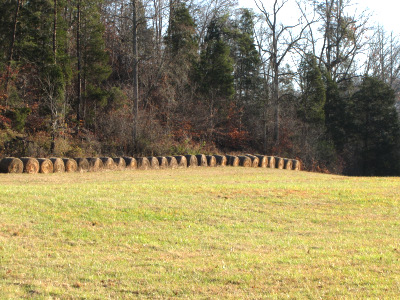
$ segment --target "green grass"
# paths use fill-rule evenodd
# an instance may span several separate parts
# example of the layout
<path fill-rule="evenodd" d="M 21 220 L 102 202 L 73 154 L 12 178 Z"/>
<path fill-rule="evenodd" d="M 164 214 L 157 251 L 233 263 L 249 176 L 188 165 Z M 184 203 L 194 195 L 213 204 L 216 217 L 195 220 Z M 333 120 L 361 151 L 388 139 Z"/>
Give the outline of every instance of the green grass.
<path fill-rule="evenodd" d="M 234 298 L 238 299 L 285 298 L 335 299 L 340 298 L 397 298 L 400 292 L 400 178 L 354 178 L 280 170 L 226 167 L 179 170 L 139 171 L 36 175 L 22 175 L 4 174 L 0 176 L 0 299 L 25 298 L 82 298 L 87 299 L 120 298 Z"/>

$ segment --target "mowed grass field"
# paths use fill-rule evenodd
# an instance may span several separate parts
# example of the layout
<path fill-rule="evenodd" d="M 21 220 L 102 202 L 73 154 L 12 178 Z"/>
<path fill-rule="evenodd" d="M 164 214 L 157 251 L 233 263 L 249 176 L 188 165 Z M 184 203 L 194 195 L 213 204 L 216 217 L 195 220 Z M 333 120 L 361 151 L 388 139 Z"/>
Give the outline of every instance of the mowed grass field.
<path fill-rule="evenodd" d="M 364 298 L 394 299 L 400 296 L 400 178 L 356 178 L 280 170 L 226 167 L 150 171 L 125 171 L 44 175 L 0 174 L 0 299 L 24 298 L 45 299 L 51 298 L 116 299 L 146 298 L 255 299 L 307 298 L 311 299 Z"/>

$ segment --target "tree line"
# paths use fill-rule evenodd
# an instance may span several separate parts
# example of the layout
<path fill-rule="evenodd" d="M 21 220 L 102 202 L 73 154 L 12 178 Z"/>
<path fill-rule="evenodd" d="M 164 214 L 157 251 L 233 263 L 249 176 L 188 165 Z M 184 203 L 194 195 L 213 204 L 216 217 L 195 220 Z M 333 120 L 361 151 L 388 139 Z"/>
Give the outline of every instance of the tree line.
<path fill-rule="evenodd" d="M 351 0 L 293 0 L 255 1 L 256 9 L 239 8 L 234 0 L 116 0 L 5 0 L 0 3 L 0 83 L 0 151 L 2 155 L 46 157 L 51 154 L 63 156 L 107 155 L 159 155 L 188 153 L 249 151 L 301 159 L 306 169 L 357 175 L 400 175 L 400 132 L 398 95 L 400 90 L 400 46 L 398 36 L 386 32 L 380 25 L 372 25 L 366 12 L 359 13 L 353 10 Z"/>

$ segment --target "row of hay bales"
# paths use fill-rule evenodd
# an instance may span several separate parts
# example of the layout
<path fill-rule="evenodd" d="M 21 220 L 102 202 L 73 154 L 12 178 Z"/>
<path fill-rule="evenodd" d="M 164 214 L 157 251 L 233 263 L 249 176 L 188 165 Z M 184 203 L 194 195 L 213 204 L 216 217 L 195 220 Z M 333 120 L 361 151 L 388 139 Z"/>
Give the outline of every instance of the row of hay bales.
<path fill-rule="evenodd" d="M 94 158 L 39 158 L 23 157 L 21 158 L 7 157 L 0 160 L 0 173 L 27 173 L 31 174 L 38 173 L 75 172 L 109 170 L 138 169 L 144 170 L 149 169 L 156 169 L 198 167 L 203 167 L 232 166 L 272 168 L 292 170 L 300 170 L 300 162 L 297 160 L 282 158 L 274 156 L 254 155 L 249 154 L 237 156 L 225 155 L 204 155 L 190 155 L 147 157 L 141 157 L 137 158 L 131 157 L 122 157 L 112 158 L 108 157 Z"/>

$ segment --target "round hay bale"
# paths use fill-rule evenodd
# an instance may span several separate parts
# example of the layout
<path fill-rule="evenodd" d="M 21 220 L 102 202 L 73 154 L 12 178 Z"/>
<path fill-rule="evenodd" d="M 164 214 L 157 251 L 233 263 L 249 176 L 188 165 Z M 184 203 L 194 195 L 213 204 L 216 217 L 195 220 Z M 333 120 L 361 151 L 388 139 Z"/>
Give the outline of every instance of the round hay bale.
<path fill-rule="evenodd" d="M 284 167 L 284 159 L 279 157 L 274 157 L 275 159 L 275 168 L 279 169 L 283 169 Z"/>
<path fill-rule="evenodd" d="M 258 166 L 262 168 L 266 168 L 268 165 L 268 160 L 267 156 L 261 155 L 256 155 L 259 160 L 259 162 Z"/>
<path fill-rule="evenodd" d="M 290 159 L 284 158 L 284 169 L 288 170 L 292 170 L 292 160 Z"/>
<path fill-rule="evenodd" d="M 292 162 L 292 170 L 299 171 L 301 170 L 301 164 L 299 160 L 293 159 Z"/>
<path fill-rule="evenodd" d="M 53 164 L 53 172 L 56 173 L 65 172 L 65 168 L 64 161 L 60 158 L 50 158 L 50 159 Z"/>
<path fill-rule="evenodd" d="M 80 172 L 85 171 L 89 171 L 89 163 L 87 159 L 85 158 L 74 158 L 77 163 L 77 167 L 79 168 L 76 170 Z"/>
<path fill-rule="evenodd" d="M 151 168 L 151 165 L 149 161 L 146 157 L 140 157 L 136 159 L 137 161 L 137 163 L 138 169 L 143 170 L 147 170 Z"/>
<path fill-rule="evenodd" d="M 131 157 L 123 157 L 124 161 L 125 159 L 126 168 L 129 169 L 137 169 L 137 160 L 135 158 Z"/>
<path fill-rule="evenodd" d="M 66 158 L 67 159 L 63 159 L 63 160 L 65 167 L 65 172 L 76 172 L 78 170 L 78 166 L 76 161 L 74 159 Z"/>
<path fill-rule="evenodd" d="M 252 167 L 258 167 L 259 165 L 259 158 L 255 156 L 250 154 L 246 154 L 246 156 L 250 158 L 252 162 Z"/>
<path fill-rule="evenodd" d="M 49 173 L 53 173 L 54 166 L 51 160 L 46 158 L 38 158 L 39 166 L 39 172 L 42 173 L 46 174 Z"/>
<path fill-rule="evenodd" d="M 198 162 L 198 166 L 203 167 L 207 167 L 207 159 L 205 155 L 201 154 L 197 155 L 196 156 Z"/>
<path fill-rule="evenodd" d="M 159 162 L 157 158 L 155 157 L 148 157 L 147 159 L 149 160 L 151 168 L 154 169 L 160 169 L 159 164 Z"/>
<path fill-rule="evenodd" d="M 252 162 L 250 158 L 251 157 L 245 156 L 238 156 L 239 160 L 239 166 L 246 167 L 252 167 Z"/>
<path fill-rule="evenodd" d="M 210 167 L 216 167 L 217 165 L 216 159 L 215 157 L 211 155 L 207 155 L 206 157 L 207 161 L 207 165 Z"/>
<path fill-rule="evenodd" d="M 267 167 L 269 168 L 273 168 L 271 169 L 275 168 L 275 157 L 273 156 L 267 156 L 268 162 Z"/>
<path fill-rule="evenodd" d="M 157 159 L 159 164 L 159 168 L 162 169 L 167 169 L 168 167 L 168 162 L 167 158 L 162 156 L 158 156 Z"/>
<path fill-rule="evenodd" d="M 122 170 L 126 168 L 126 164 L 125 160 L 121 157 L 115 157 L 117 158 L 113 158 L 114 164 L 115 162 L 116 169 L 121 170 Z"/>
<path fill-rule="evenodd" d="M 178 168 L 187 168 L 187 160 L 185 156 L 174 156 L 176 159 L 178 164 Z"/>
<path fill-rule="evenodd" d="M 226 156 L 216 155 L 215 154 L 216 164 L 217 166 L 221 166 L 223 167 L 227 165 L 227 158 Z"/>
<path fill-rule="evenodd" d="M 105 169 L 112 170 L 116 168 L 115 163 L 113 159 L 109 157 L 102 157 L 100 158 L 103 163 L 103 169 Z"/>
<path fill-rule="evenodd" d="M 187 162 L 187 166 L 191 168 L 198 167 L 198 163 L 197 159 L 195 155 L 185 155 Z"/>
<path fill-rule="evenodd" d="M 87 159 L 89 163 L 89 171 L 94 172 L 101 171 L 103 168 L 103 163 L 101 159 L 99 158 L 87 158 Z"/>
<path fill-rule="evenodd" d="M 18 158 L 8 157 L 7 157 L 0 160 L 0 173 L 22 173 L 24 168 L 23 162 Z"/>
<path fill-rule="evenodd" d="M 168 162 L 168 167 L 174 169 L 178 168 L 178 163 L 175 157 L 171 156 L 167 156 L 166 158 Z"/>
<path fill-rule="evenodd" d="M 39 163 L 37 159 L 28 157 L 24 157 L 20 159 L 22 160 L 24 166 L 23 171 L 25 173 L 31 174 L 35 174 L 39 172 Z"/>
<path fill-rule="evenodd" d="M 239 166 L 239 158 L 236 156 L 227 155 L 226 157 L 227 159 L 227 165 L 235 167 Z"/>

